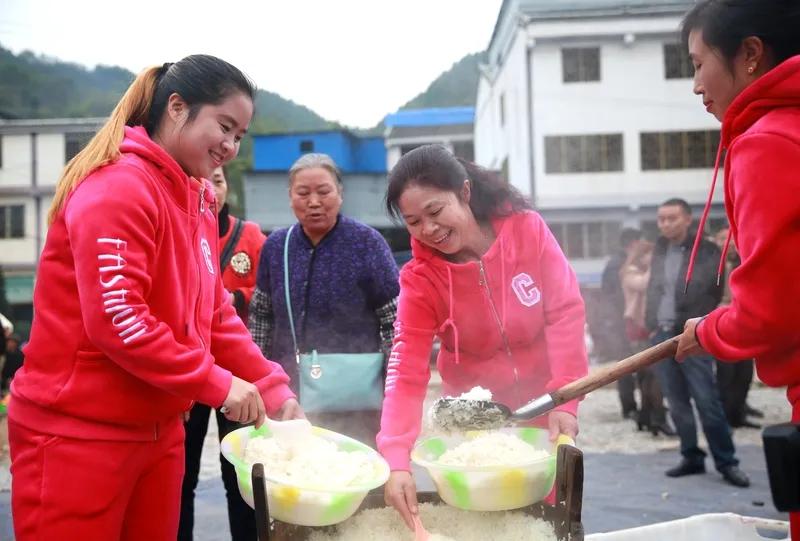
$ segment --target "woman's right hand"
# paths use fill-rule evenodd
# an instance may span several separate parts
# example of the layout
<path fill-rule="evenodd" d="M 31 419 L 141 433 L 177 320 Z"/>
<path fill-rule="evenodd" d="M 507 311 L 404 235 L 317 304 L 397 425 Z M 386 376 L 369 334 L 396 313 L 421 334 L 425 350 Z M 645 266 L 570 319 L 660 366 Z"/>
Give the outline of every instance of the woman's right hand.
<path fill-rule="evenodd" d="M 233 375 L 230 389 L 223 405 L 225 409 L 224 414 L 228 420 L 241 423 L 246 423 L 255 422 L 257 428 L 264 422 L 266 414 L 265 406 L 257 387 L 253 384 L 234 376 Z"/>
<path fill-rule="evenodd" d="M 412 516 L 418 513 L 418 509 L 416 495 L 416 485 L 410 472 L 398 470 L 399 471 L 392 471 L 388 480 L 385 486 L 385 503 L 393 507 L 399 512 L 409 529 L 414 530 L 414 524 Z"/>

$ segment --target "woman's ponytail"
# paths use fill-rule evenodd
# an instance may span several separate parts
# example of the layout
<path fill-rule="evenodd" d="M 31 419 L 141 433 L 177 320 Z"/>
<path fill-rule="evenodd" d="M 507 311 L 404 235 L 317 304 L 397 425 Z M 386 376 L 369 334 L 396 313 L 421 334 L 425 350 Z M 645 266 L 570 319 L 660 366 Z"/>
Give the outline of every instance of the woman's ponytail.
<path fill-rule="evenodd" d="M 78 154 L 67 163 L 57 184 L 54 198 L 47 218 L 51 224 L 63 206 L 69 194 L 93 171 L 118 159 L 120 155 L 120 145 L 124 136 L 124 126 L 129 125 L 143 125 L 147 122 L 155 90 L 159 77 L 164 71 L 163 66 L 156 66 L 145 69 L 138 75 L 116 106 L 104 125 Z"/>

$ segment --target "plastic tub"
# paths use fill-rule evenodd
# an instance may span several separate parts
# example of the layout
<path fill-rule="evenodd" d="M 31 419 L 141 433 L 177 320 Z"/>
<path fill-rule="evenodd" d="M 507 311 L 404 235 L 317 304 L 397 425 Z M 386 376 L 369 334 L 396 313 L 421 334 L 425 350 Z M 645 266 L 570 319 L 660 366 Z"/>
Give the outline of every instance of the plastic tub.
<path fill-rule="evenodd" d="M 324 526 L 338 523 L 350 517 L 358 508 L 369 491 L 384 484 L 389 477 L 389 466 L 376 451 L 358 441 L 338 433 L 317 427 L 312 427 L 313 434 L 335 443 L 340 450 L 348 452 L 363 451 L 370 456 L 374 471 L 370 480 L 359 485 L 350 485 L 329 489 L 292 485 L 270 475 L 269 465 L 265 463 L 266 488 L 270 517 L 287 523 L 305 526 Z M 269 438 L 273 435 L 264 424 L 261 428 L 245 427 L 232 431 L 221 441 L 221 453 L 235 467 L 240 493 L 249 506 L 254 507 L 251 479 L 251 467 L 243 461 L 244 451 L 251 438 L 261 436 Z"/>
<path fill-rule="evenodd" d="M 741 516 L 733 513 L 714 513 L 697 515 L 678 520 L 660 523 L 613 532 L 593 534 L 586 537 L 586 541 L 741 541 L 789 540 L 789 522 L 752 517 Z"/>
<path fill-rule="evenodd" d="M 573 439 L 562 435 L 555 444 L 549 441 L 549 432 L 545 429 L 528 427 L 502 429 L 499 431 L 513 434 L 535 447 L 550 452 L 549 456 L 510 466 L 463 467 L 440 464 L 438 460 L 444 452 L 482 433 L 478 431 L 426 438 L 417 443 L 411 455 L 412 461 L 426 469 L 431 477 L 442 500 L 457 508 L 476 511 L 501 511 L 522 508 L 545 498 L 553 488 L 556 474 L 557 446 L 564 443 L 574 445 Z"/>

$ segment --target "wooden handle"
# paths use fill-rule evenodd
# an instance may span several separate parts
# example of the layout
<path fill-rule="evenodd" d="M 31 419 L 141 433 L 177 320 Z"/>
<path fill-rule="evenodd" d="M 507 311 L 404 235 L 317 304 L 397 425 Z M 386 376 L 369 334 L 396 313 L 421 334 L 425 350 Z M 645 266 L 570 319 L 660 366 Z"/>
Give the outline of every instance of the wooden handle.
<path fill-rule="evenodd" d="M 615 381 L 626 375 L 631 374 L 642 368 L 646 367 L 666 358 L 674 357 L 677 351 L 680 336 L 676 336 L 613 364 L 604 367 L 591 374 L 570 383 L 551 393 L 556 406 L 583 396 L 588 393 Z"/>

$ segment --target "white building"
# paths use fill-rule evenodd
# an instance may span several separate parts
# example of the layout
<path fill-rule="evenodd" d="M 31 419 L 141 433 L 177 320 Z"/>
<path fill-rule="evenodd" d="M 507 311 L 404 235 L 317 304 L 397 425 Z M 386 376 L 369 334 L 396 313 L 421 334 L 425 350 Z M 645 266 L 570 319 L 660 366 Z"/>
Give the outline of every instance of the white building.
<path fill-rule="evenodd" d="M 6 276 L 6 286 L 8 299 L 14 310 L 14 317 L 19 321 L 30 321 L 32 292 L 35 271 L 47 231 L 47 215 L 53 196 L 56 183 L 67 161 L 77 153 L 101 126 L 106 119 L 0 120 L 0 261 Z"/>
<path fill-rule="evenodd" d="M 719 122 L 704 110 L 700 98 L 692 93 L 692 67 L 677 31 L 682 17 L 695 2 L 666 0 L 503 0 L 488 51 L 488 64 L 482 67 L 475 114 L 475 161 L 488 168 L 502 170 L 511 183 L 532 199 L 555 233 L 585 286 L 597 285 L 606 256 L 616 249 L 620 228 L 637 225 L 654 234 L 656 205 L 671 197 L 682 197 L 698 209 L 706 199 L 719 137 Z M 717 223 L 722 216 L 722 188 L 718 188 L 712 215 Z"/>

